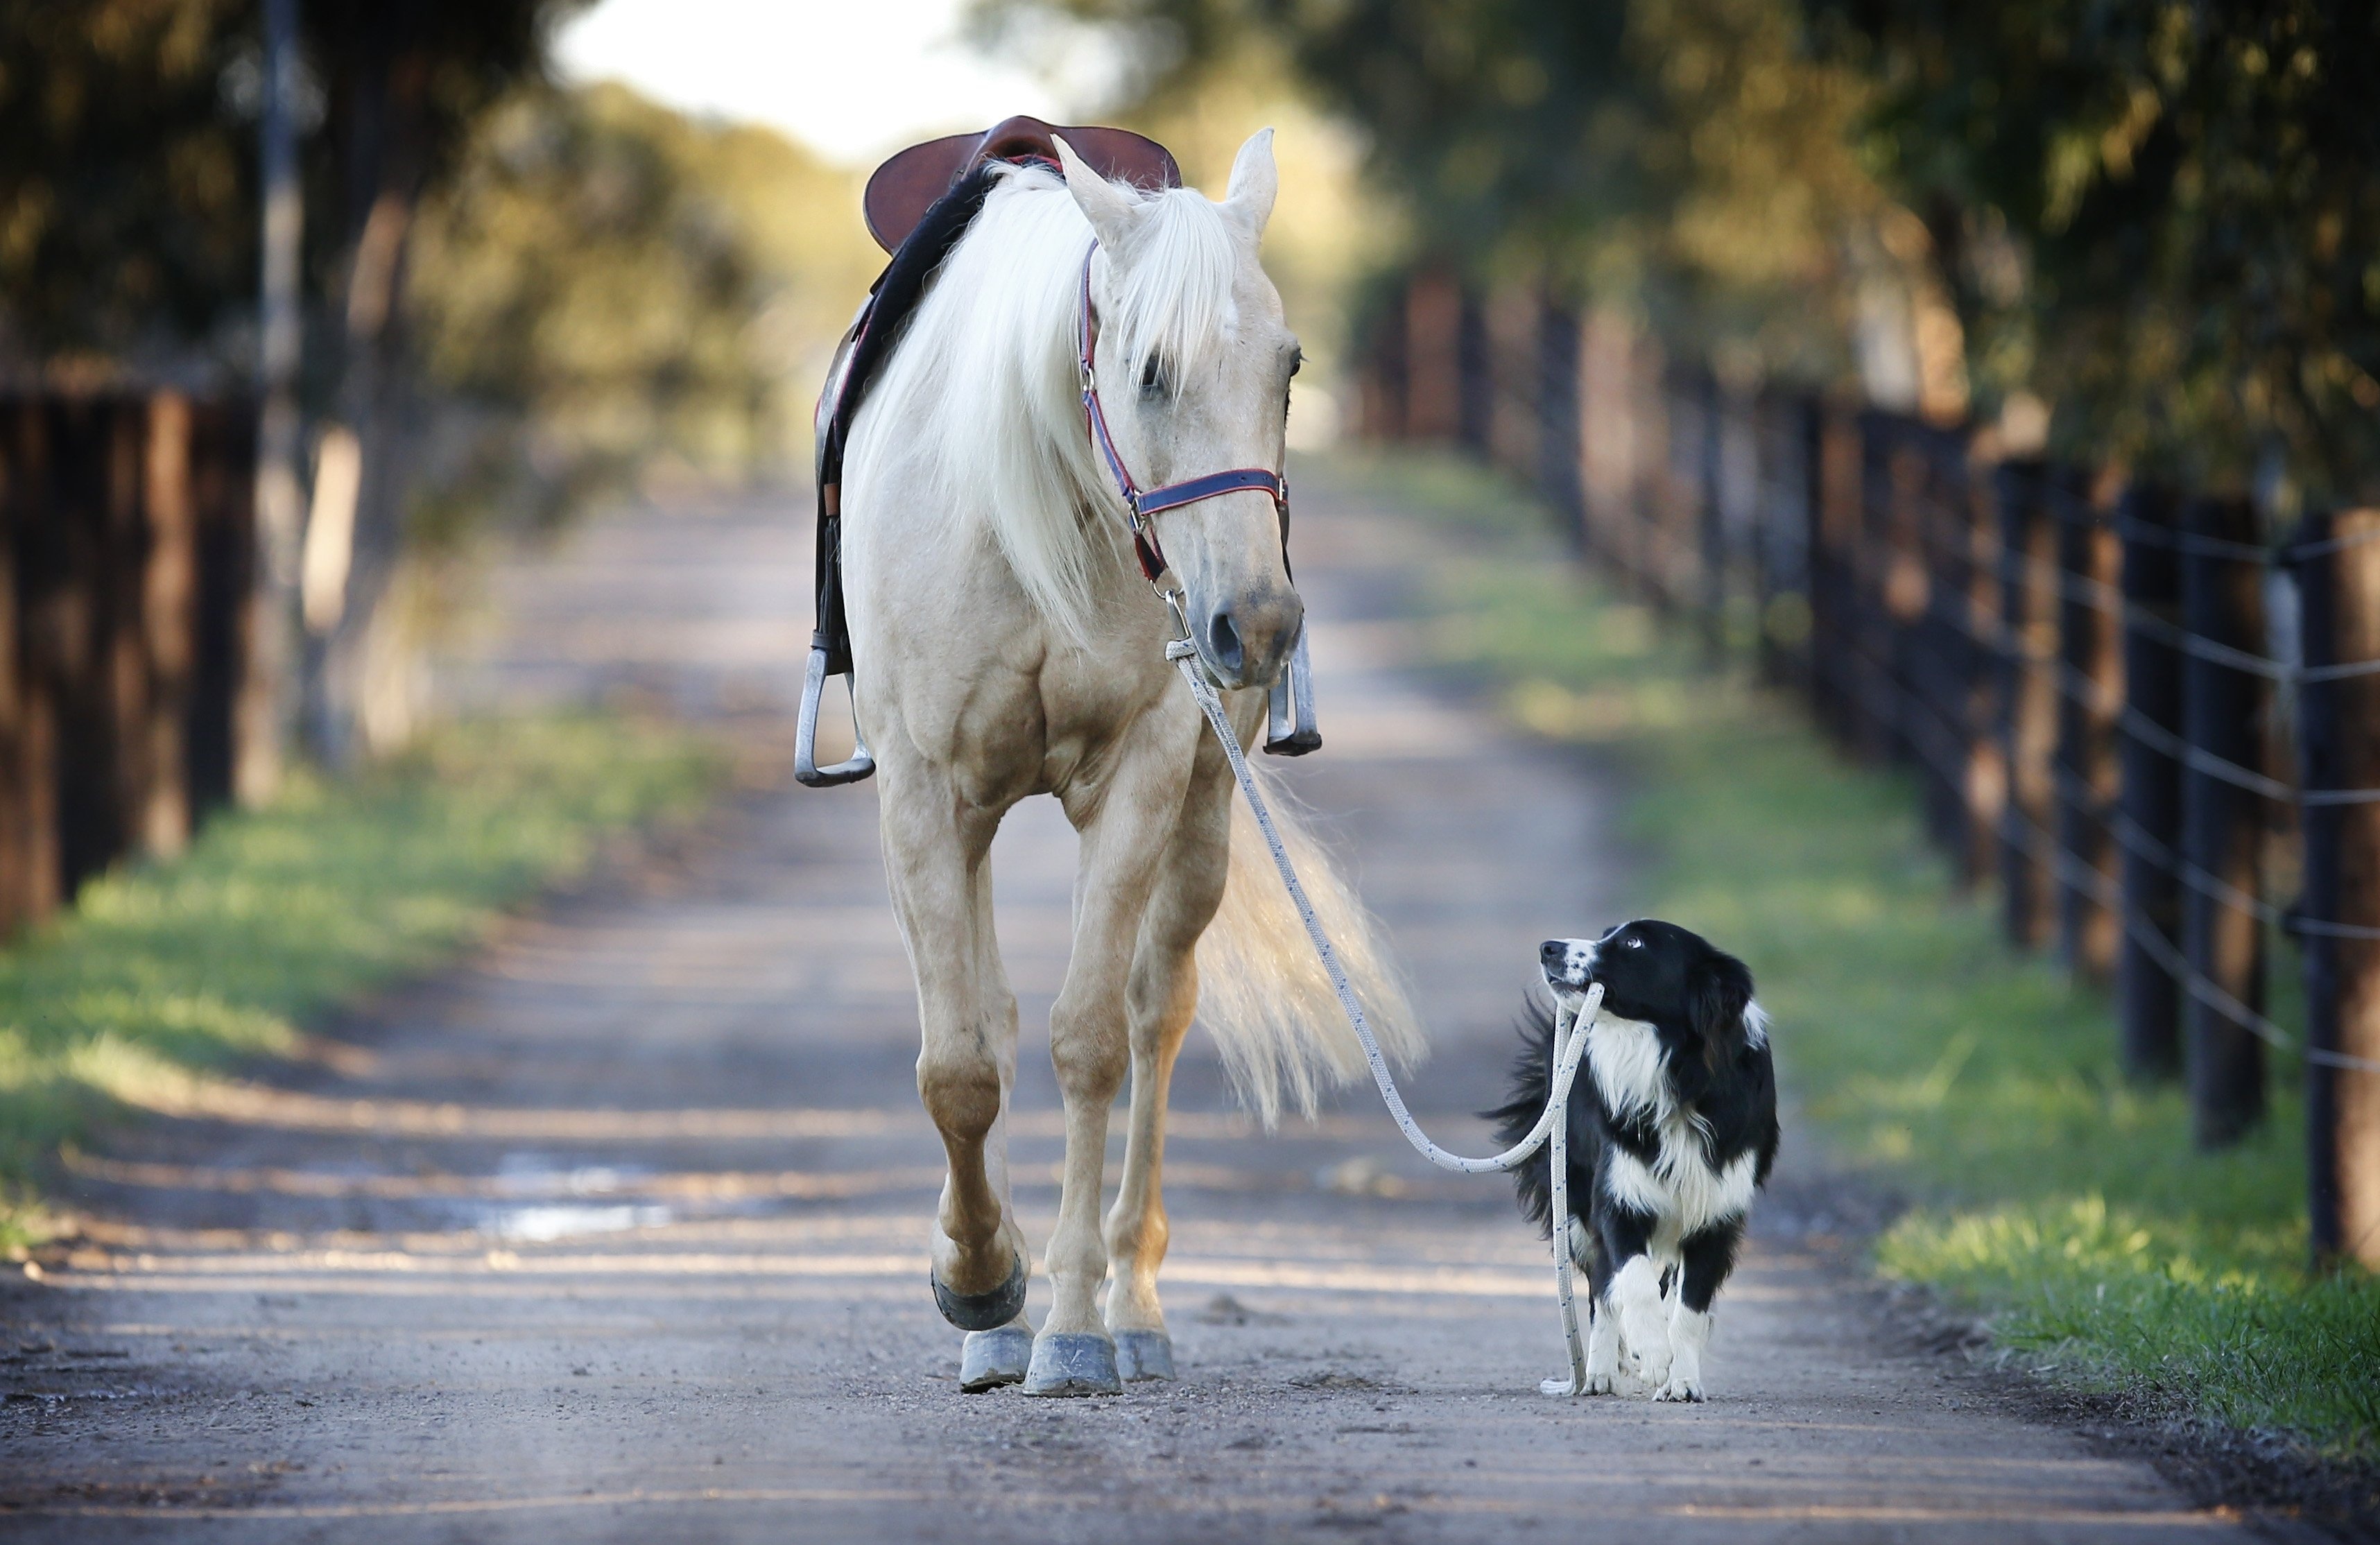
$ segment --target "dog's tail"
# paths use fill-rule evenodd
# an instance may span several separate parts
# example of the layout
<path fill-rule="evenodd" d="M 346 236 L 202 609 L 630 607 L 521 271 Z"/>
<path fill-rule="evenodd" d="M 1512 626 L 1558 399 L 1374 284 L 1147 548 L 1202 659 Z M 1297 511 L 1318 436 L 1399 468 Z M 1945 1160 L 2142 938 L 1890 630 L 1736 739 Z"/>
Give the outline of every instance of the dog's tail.
<path fill-rule="evenodd" d="M 1213 1038 L 1238 1094 L 1270 1127 L 1286 1101 L 1310 1117 L 1322 1087 L 1354 1081 L 1367 1070 L 1365 1056 L 1273 862 L 1263 834 L 1243 799 L 1232 798 L 1228 875 L 1220 908 L 1198 945 L 1199 1018 Z M 1265 797 L 1285 848 L 1384 1052 L 1400 1067 L 1417 1062 L 1426 1051 L 1425 1038 L 1378 920 L 1368 914 L 1300 818 L 1300 810 L 1278 780 L 1261 772 Z"/>

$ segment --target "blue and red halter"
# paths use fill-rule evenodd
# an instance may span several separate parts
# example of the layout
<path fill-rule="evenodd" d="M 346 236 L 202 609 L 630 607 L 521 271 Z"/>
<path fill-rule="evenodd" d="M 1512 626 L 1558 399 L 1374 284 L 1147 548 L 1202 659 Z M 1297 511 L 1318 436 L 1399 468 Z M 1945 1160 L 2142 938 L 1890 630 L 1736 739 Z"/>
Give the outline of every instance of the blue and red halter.
<path fill-rule="evenodd" d="M 1224 470 L 1144 490 L 1131 475 L 1114 444 L 1098 392 L 1093 359 L 1098 325 L 1091 298 L 1091 263 L 1099 247 L 1095 238 L 1086 251 L 1081 273 L 1081 301 L 1077 330 L 1077 355 L 1081 396 L 1087 430 L 1125 505 L 1136 554 L 1146 578 L 1154 587 L 1167 564 L 1148 518 L 1154 515 L 1236 492 L 1257 490 L 1269 494 L 1281 525 L 1285 556 L 1288 497 L 1285 477 L 1268 468 L 1247 468 Z"/>

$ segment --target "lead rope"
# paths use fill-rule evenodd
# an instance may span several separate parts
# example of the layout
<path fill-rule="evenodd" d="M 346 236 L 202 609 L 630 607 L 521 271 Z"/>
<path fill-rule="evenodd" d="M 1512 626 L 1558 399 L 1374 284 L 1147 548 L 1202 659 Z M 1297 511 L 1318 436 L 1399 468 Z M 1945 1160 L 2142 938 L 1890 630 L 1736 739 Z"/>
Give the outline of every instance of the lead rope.
<path fill-rule="evenodd" d="M 1585 1362 L 1572 1287 L 1567 1182 L 1567 1121 L 1556 1119 L 1567 1107 L 1570 1091 L 1603 997 L 1601 984 L 1592 985 L 1581 1007 L 1570 1014 L 1557 1004 L 1549 1098 L 1535 1127 L 1520 1143 L 1490 1158 L 1468 1158 L 1442 1150 L 1421 1130 L 1403 1101 L 1375 1035 L 1287 853 L 1215 688 L 1205 676 L 1193 641 L 1184 637 L 1167 644 L 1166 657 L 1179 667 L 1197 704 L 1215 731 L 1316 952 L 1362 1048 L 1385 1104 L 1412 1146 L 1433 1165 L 1456 1174 L 1483 1174 L 1515 1170 L 1550 1138 L 1553 1249 L 1557 1290 L 1571 1366 L 1571 1379 L 1541 1381 L 1543 1393 L 1569 1396 L 1585 1392 Z"/>

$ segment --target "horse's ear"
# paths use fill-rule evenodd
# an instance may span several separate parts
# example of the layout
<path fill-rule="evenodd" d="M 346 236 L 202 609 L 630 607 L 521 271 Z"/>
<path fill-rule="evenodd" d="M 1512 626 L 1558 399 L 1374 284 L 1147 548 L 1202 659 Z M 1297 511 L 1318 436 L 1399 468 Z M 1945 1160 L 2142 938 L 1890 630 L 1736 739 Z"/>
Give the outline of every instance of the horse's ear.
<path fill-rule="evenodd" d="M 1266 128 L 1254 134 L 1238 152 L 1227 188 L 1224 208 L 1253 236 L 1260 237 L 1269 220 L 1278 192 L 1278 171 L 1272 150 L 1273 128 Z"/>
<path fill-rule="evenodd" d="M 1123 242 L 1139 210 L 1141 201 L 1127 188 L 1110 182 L 1086 163 L 1061 136 L 1052 139 L 1059 153 L 1068 189 L 1101 245 L 1113 253 Z"/>

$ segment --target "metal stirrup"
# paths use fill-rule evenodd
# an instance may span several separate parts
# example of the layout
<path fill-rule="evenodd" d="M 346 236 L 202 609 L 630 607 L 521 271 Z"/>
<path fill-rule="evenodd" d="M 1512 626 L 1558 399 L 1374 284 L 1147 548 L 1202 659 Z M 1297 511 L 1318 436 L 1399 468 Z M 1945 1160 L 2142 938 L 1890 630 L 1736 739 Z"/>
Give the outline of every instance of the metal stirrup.
<path fill-rule="evenodd" d="M 1263 748 L 1268 754 L 1290 757 L 1301 756 L 1320 748 L 1322 740 L 1317 723 L 1305 630 L 1302 622 L 1296 642 L 1269 691 L 1267 737 Z"/>
<path fill-rule="evenodd" d="M 826 672 L 828 650 L 824 639 L 814 637 L 807 665 L 797 723 L 794 772 L 798 783 L 808 787 L 826 787 L 858 782 L 874 774 L 875 762 L 859 729 L 854 695 L 854 753 L 847 760 L 823 768 L 817 767 L 815 748 L 817 724 Z M 848 690 L 851 677 L 844 675 Z"/>

